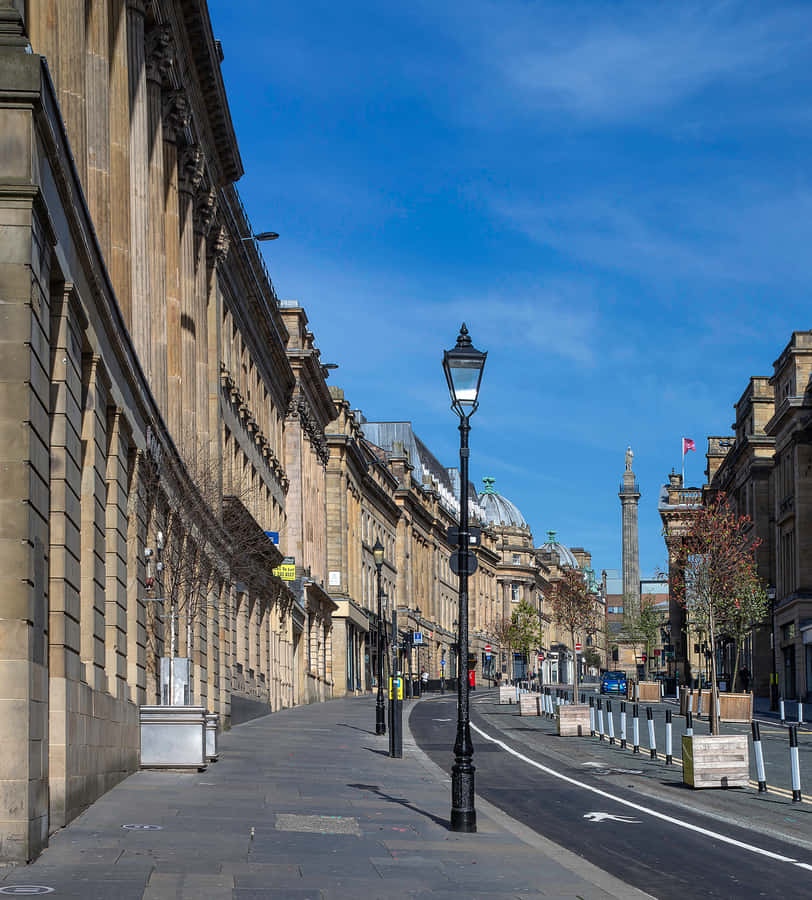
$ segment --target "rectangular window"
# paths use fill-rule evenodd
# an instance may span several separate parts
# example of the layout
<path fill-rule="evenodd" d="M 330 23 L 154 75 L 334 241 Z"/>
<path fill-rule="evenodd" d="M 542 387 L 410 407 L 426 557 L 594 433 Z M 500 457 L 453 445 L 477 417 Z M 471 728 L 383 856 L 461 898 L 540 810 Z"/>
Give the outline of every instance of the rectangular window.
<path fill-rule="evenodd" d="M 512 602 L 517 603 L 520 601 L 520 585 L 515 583 L 511 585 L 511 598 Z"/>
<path fill-rule="evenodd" d="M 514 565 L 518 565 L 521 564 L 521 558 L 520 554 L 516 553 L 515 552 L 512 556 L 512 560 Z"/>

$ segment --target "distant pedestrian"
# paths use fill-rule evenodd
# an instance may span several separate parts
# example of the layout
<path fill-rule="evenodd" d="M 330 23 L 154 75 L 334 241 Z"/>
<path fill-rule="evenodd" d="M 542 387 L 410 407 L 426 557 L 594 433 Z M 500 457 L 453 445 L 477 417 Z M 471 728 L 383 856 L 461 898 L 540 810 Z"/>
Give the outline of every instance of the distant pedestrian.
<path fill-rule="evenodd" d="M 429 679 L 429 675 L 427 671 L 423 668 L 420 675 L 421 687 L 425 690 L 427 686 Z"/>
<path fill-rule="evenodd" d="M 739 673 L 739 679 L 743 692 L 750 692 L 751 674 L 749 670 L 746 666 L 742 666 Z"/>

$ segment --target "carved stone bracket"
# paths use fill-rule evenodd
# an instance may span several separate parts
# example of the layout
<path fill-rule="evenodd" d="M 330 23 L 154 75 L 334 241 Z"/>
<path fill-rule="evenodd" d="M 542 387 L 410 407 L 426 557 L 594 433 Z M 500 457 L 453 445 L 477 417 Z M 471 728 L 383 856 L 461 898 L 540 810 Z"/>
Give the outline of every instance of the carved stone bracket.
<path fill-rule="evenodd" d="M 191 194 L 196 194 L 203 177 L 205 162 L 203 151 L 197 145 L 192 145 L 185 148 L 179 161 L 179 190 Z"/>
<path fill-rule="evenodd" d="M 217 212 L 217 192 L 212 188 L 200 192 L 196 198 L 195 205 L 194 226 L 195 232 L 204 236 L 208 234 Z"/>
<path fill-rule="evenodd" d="M 210 231 L 207 248 L 207 261 L 212 268 L 223 264 L 228 254 L 230 247 L 230 241 L 226 229 L 222 226 L 216 226 Z"/>
<path fill-rule="evenodd" d="M 191 116 L 190 106 L 185 94 L 181 89 L 174 91 L 166 91 L 163 96 L 163 131 L 164 139 L 171 142 L 177 142 L 180 135 L 184 133 L 190 124 Z"/>
<path fill-rule="evenodd" d="M 320 461 L 325 465 L 329 459 L 329 449 L 323 429 L 319 427 L 318 423 L 303 393 L 298 393 L 292 397 L 287 410 L 287 417 L 294 420 L 298 418 L 303 431 L 315 450 Z"/>
<path fill-rule="evenodd" d="M 163 24 L 154 26 L 147 31 L 145 38 L 145 51 L 146 73 L 147 79 L 160 84 L 166 84 L 175 58 L 175 47 L 170 25 Z"/>

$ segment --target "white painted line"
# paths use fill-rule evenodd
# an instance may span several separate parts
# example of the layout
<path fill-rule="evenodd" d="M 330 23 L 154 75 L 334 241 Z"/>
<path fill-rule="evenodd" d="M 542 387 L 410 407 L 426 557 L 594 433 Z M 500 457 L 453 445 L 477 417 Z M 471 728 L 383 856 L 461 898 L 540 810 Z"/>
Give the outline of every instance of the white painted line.
<path fill-rule="evenodd" d="M 553 777 L 645 814 L 669 823 L 757 854 L 782 862 L 806 866 L 795 859 L 734 839 L 713 831 L 656 811 L 627 800 L 563 774 L 523 755 L 498 739 L 492 737 L 471 722 L 471 729 L 487 740 L 499 746 L 508 753 Z"/>

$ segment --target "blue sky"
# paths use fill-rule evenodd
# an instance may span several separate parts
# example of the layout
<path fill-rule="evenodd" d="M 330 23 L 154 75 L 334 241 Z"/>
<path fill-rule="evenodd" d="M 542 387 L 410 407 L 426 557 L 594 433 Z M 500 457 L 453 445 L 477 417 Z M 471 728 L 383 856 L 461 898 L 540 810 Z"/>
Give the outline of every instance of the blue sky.
<path fill-rule="evenodd" d="M 281 239 L 262 246 L 279 295 L 305 305 L 324 361 L 340 364 L 330 378 L 369 419 L 407 419 L 442 462 L 456 465 L 458 438 L 440 362 L 465 319 L 475 344 L 489 354 L 471 437 L 471 479 L 493 475 L 499 491 L 519 505 L 539 544 L 551 528 L 565 544 L 591 549 L 596 569 L 621 567 L 620 506 L 617 494 L 627 444 L 632 444 L 642 495 L 639 517 L 641 569 L 647 575 L 665 563 L 656 496 L 672 467 L 680 468 L 680 437 L 694 437 L 698 452 L 687 457 L 687 482 L 702 483 L 707 434 L 728 434 L 735 404 L 752 374 L 767 374 L 794 330 L 812 327 L 807 284 L 812 274 L 812 177 L 809 166 L 812 131 L 812 4 L 768 3 L 480 2 L 279 2 L 208 0 L 215 32 L 225 51 L 223 70 L 246 172 L 239 187 L 256 230 L 277 230 Z"/>

